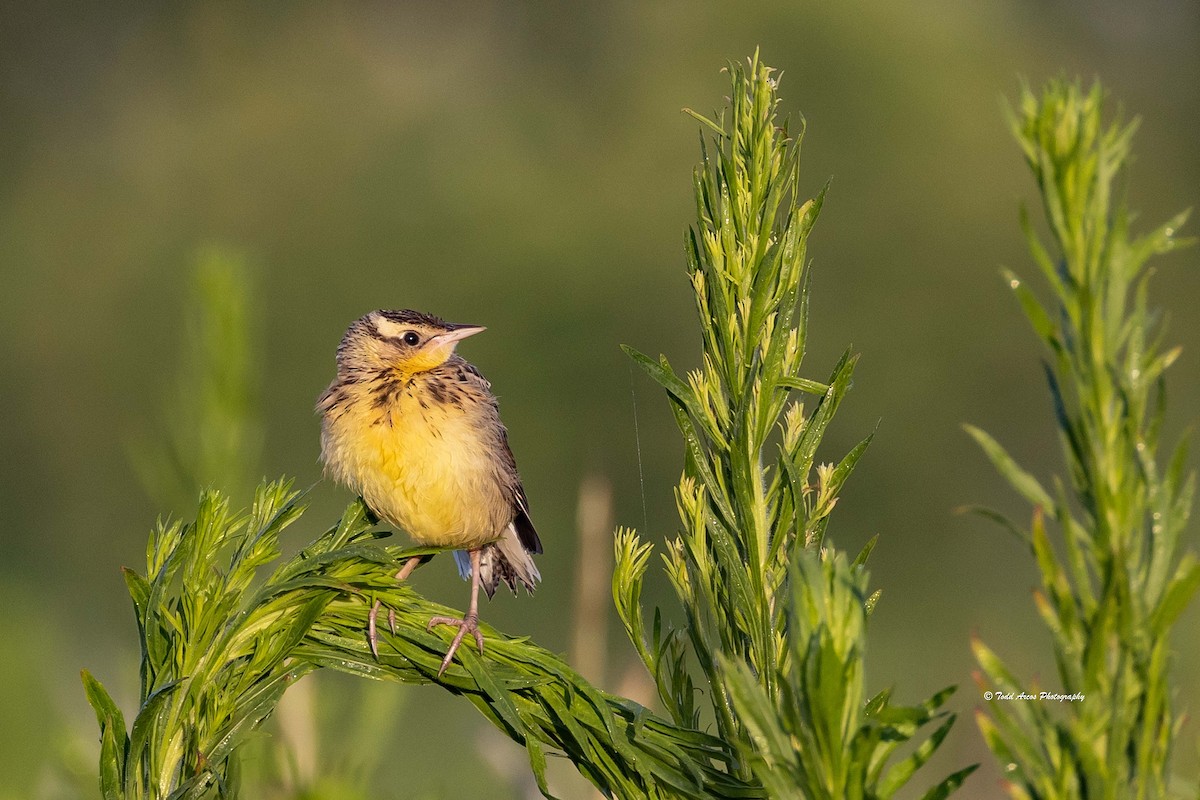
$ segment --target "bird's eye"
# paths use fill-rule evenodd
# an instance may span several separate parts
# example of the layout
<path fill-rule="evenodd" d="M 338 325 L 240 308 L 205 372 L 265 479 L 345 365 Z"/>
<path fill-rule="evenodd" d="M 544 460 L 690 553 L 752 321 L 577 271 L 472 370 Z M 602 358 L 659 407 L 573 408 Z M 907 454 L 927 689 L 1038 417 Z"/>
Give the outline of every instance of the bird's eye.
<path fill-rule="evenodd" d="M 416 332 L 410 331 L 403 335 L 403 341 L 406 345 L 415 346 L 419 344 L 420 340 L 420 336 Z"/>

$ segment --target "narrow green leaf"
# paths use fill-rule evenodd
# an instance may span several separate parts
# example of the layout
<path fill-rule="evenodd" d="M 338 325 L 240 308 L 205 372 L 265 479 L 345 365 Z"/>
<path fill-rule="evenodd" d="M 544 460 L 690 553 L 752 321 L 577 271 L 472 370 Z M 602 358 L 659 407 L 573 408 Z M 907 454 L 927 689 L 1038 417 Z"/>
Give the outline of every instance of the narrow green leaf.
<path fill-rule="evenodd" d="M 720 441 L 722 436 L 708 424 L 706 415 L 699 406 L 694 392 L 684 381 L 677 377 L 664 357 L 657 362 L 629 346 L 622 345 L 622 349 L 652 378 L 667 390 L 670 395 L 686 410 L 693 424 L 701 427 L 707 435 Z"/>
<path fill-rule="evenodd" d="M 125 753 L 123 744 L 118 741 L 117 729 L 111 717 L 101 724 L 101 743 L 99 769 L 99 784 L 103 800 L 121 800 L 125 797 L 124 786 Z M 125 738 L 123 727 L 120 732 L 121 740 Z"/>
<path fill-rule="evenodd" d="M 1030 541 L 1029 534 L 1018 526 L 1002 513 L 988 507 L 975 505 L 967 505 L 955 509 L 956 513 L 977 515 L 995 523 L 1010 533 L 1022 543 L 1028 545 Z"/>
<path fill-rule="evenodd" d="M 694 119 L 721 137 L 725 137 L 726 133 L 718 123 L 714 122 L 701 114 L 689 108 L 684 107 L 681 111 Z"/>
<path fill-rule="evenodd" d="M 817 396 L 824 396 L 829 390 L 829 385 L 808 379 L 796 377 L 783 376 L 777 379 L 777 385 L 781 387 L 794 389 Z"/>
<path fill-rule="evenodd" d="M 880 536 L 877 534 L 871 538 L 861 550 L 851 565 L 856 568 L 864 567 L 870 555 L 873 551 L 877 544 Z"/>
<path fill-rule="evenodd" d="M 843 354 L 835 368 L 830 380 L 830 388 L 818 403 L 815 411 L 808 421 L 797 443 L 795 453 L 793 457 L 799 468 L 797 472 L 804 473 L 811 467 L 816 449 L 845 394 L 849 389 L 853 372 L 857 359 L 848 348 Z"/>
<path fill-rule="evenodd" d="M 124 763 L 124 753 L 128 740 L 124 717 L 121 711 L 99 681 L 94 678 L 88 670 L 84 669 L 81 673 L 81 678 L 84 685 L 86 696 L 96 715 L 98 724 L 102 730 L 107 726 L 114 728 L 114 741 L 119 747 L 122 755 L 120 763 Z"/>
<path fill-rule="evenodd" d="M 966 768 L 956 771 L 931 789 L 922 796 L 922 800 L 944 800 L 959 789 L 965 781 L 980 765 L 972 764 Z"/>
<path fill-rule="evenodd" d="M 137 797 L 136 779 L 139 774 L 150 734 L 158 725 L 169 710 L 167 704 L 181 687 L 182 681 L 175 681 L 161 687 L 147 697 L 134 720 L 130 734 L 125 774 L 125 794 L 129 797 Z"/>
<path fill-rule="evenodd" d="M 1178 617 L 1190 603 L 1200 587 L 1200 563 L 1194 554 L 1189 552 L 1183 556 L 1158 607 L 1154 609 L 1151 624 L 1153 630 L 1160 636 L 1165 636 Z"/>
<path fill-rule="evenodd" d="M 547 800 L 555 800 L 554 796 L 550 793 L 546 776 L 547 764 L 544 751 L 539 742 L 531 738 L 527 738 L 525 744 L 528 754 L 531 770 L 534 776 L 538 789 Z"/>
<path fill-rule="evenodd" d="M 1064 275 L 1045 249 L 1035 231 L 1029 217 L 1028 210 L 1022 205 L 1020 209 L 1020 224 L 1031 253 L 1043 276 L 1054 290 L 1057 297 L 1061 299 L 1067 296 L 1067 291 L 1063 281 L 1069 279 L 1069 275 Z"/>
<path fill-rule="evenodd" d="M 964 429 L 975 439 L 996 468 L 1010 483 L 1014 488 L 1032 504 L 1047 509 L 1054 508 L 1053 501 L 1037 480 L 1030 474 L 1021 469 L 1002 447 L 987 433 L 972 425 L 963 425 Z"/>
<path fill-rule="evenodd" d="M 1025 314 L 1038 337 L 1051 349 L 1056 349 L 1056 328 L 1046 311 L 1028 287 L 1010 270 L 1002 270 L 1002 275 L 1018 300 Z"/>
<path fill-rule="evenodd" d="M 123 568 L 122 573 L 135 608 L 135 612 L 139 625 L 145 627 L 146 609 L 151 591 L 150 585 L 146 579 L 131 569 Z"/>
<path fill-rule="evenodd" d="M 838 493 L 873 440 L 875 433 L 873 432 L 857 444 L 838 464 L 834 470 L 825 489 L 832 494 Z"/>
<path fill-rule="evenodd" d="M 939 727 L 906 758 L 896 763 L 885 773 L 878 790 L 879 797 L 885 800 L 906 784 L 919 768 L 924 765 L 938 748 L 948 734 L 957 718 L 951 713 Z"/>

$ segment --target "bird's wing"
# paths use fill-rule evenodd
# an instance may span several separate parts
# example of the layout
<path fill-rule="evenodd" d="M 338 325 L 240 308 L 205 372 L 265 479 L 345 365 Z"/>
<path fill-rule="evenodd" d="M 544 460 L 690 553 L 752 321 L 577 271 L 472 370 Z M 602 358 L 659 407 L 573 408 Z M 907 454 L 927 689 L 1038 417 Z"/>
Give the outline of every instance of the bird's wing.
<path fill-rule="evenodd" d="M 515 460 L 508 442 L 506 430 L 501 426 L 501 450 L 512 479 L 511 490 L 513 495 L 512 500 L 516 513 L 513 524 L 522 545 L 531 553 L 539 554 L 543 552 L 542 544 L 530 517 L 527 498 L 516 467 Z"/>
<path fill-rule="evenodd" d="M 513 524 L 522 545 L 529 552 L 539 554 L 543 552 L 542 544 L 530 517 L 528 503 L 508 440 L 507 433 L 498 416 L 498 405 L 490 390 L 491 384 L 474 366 L 456 354 L 452 356 L 451 363 L 460 370 L 461 379 L 474 382 L 485 391 L 496 414 L 496 428 L 499 433 L 496 444 L 503 471 L 504 480 L 515 514 Z"/>
<path fill-rule="evenodd" d="M 491 402 L 493 412 L 496 416 L 496 428 L 499 433 L 496 446 L 503 482 L 515 515 L 511 525 L 517 530 L 517 538 L 530 553 L 541 553 L 541 541 L 529 515 L 529 503 L 521 483 L 521 474 L 517 472 L 517 461 L 512 455 L 512 449 L 509 445 L 509 433 L 499 419 L 499 407 L 492 393 L 492 384 L 468 361 L 458 354 L 450 356 L 449 366 L 457 369 L 457 379 L 469 381 L 484 390 Z"/>

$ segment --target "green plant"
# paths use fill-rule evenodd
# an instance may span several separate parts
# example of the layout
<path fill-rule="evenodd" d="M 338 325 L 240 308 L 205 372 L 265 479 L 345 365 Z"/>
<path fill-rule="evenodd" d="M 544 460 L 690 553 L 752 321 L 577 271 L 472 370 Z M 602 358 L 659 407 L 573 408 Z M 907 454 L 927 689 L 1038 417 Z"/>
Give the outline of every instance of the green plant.
<path fill-rule="evenodd" d="M 871 544 L 852 562 L 824 538 L 839 489 L 866 448 L 866 440 L 835 466 L 815 463 L 819 441 L 850 384 L 855 358 L 845 354 L 826 385 L 800 377 L 808 306 L 805 243 L 821 202 L 796 203 L 799 142 L 776 124 L 776 85 L 755 57 L 748 69 L 733 65 L 730 118 L 703 124 L 717 132 L 716 146 L 697 175 L 699 224 L 689 237 L 689 264 L 704 333 L 704 368 L 684 381 L 667 364 L 630 352 L 668 390 L 688 451 L 677 496 L 684 530 L 668 547 L 667 570 L 688 619 L 688 628 L 665 628 L 657 611 L 651 640 L 647 641 L 639 598 L 651 548 L 630 532 L 618 532 L 613 595 L 635 646 L 653 676 L 671 721 L 593 687 L 557 657 L 526 640 L 510 638 L 485 625 L 486 652 L 465 648 L 443 676 L 438 669 L 451 632 L 425 630 L 430 617 L 449 613 L 393 579 L 400 562 L 434 551 L 389 546 L 362 501 L 350 505 L 340 522 L 292 558 L 279 563 L 279 534 L 303 514 L 298 497 L 285 480 L 260 486 L 249 514 L 234 515 L 220 492 L 203 493 L 194 523 L 160 523 L 150 537 L 145 574 L 125 572 L 142 638 L 140 706 L 130 726 L 101 684 L 85 671 L 84 683 L 101 728 L 101 788 L 104 799 L 235 797 L 240 783 L 237 752 L 293 682 L 322 667 L 400 684 L 433 683 L 470 701 L 495 726 L 527 749 L 533 773 L 546 796 L 546 750 L 559 751 L 606 795 L 627 798 L 888 798 L 904 784 L 942 742 L 954 719 L 940 709 L 950 689 L 913 708 L 891 706 L 888 691 L 867 700 L 863 675 L 866 621 L 877 596 L 868 596 L 864 566 Z M 378 659 L 369 650 L 364 629 L 367 611 L 377 599 L 396 611 L 396 632 L 381 634 Z M 694 697 L 701 686 L 710 694 L 717 735 L 700 732 L 705 721 Z M 925 798 L 945 798 L 971 772 L 969 767 L 939 782 Z M 810 416 L 792 394 L 799 390 L 818 397 Z M 937 719 L 937 727 L 923 739 L 919 729 Z M 911 753 L 891 759 L 908 742 Z"/>
<path fill-rule="evenodd" d="M 719 739 L 664 722 L 634 703 L 595 690 L 554 655 L 530 643 L 486 628 L 488 646 L 482 658 L 473 651 L 437 678 L 446 637 L 424 630 L 428 617 L 450 611 L 424 600 L 392 577 L 402 559 L 431 551 L 386 546 L 361 500 L 351 505 L 339 524 L 262 579 L 258 572 L 278 560 L 278 534 L 302 515 L 297 494 L 283 481 L 260 486 L 250 515 L 234 516 L 218 493 L 206 491 L 193 524 L 160 524 L 149 539 L 146 575 L 125 572 L 142 637 L 141 702 L 131 727 L 100 683 L 85 671 L 84 683 L 101 727 L 101 787 L 104 798 L 198 798 L 212 795 L 237 796 L 237 749 L 272 711 L 286 687 L 317 668 L 330 668 L 365 677 L 413 684 L 434 683 L 471 701 L 498 728 L 528 748 L 533 770 L 544 786 L 546 745 L 562 751 L 598 786 L 620 797 L 756 797 L 755 789 L 725 773 L 731 752 Z M 365 614 L 376 597 L 397 611 L 398 634 L 382 637 L 378 661 L 371 654 L 364 635 Z"/>
<path fill-rule="evenodd" d="M 893 708 L 887 691 L 868 701 L 862 679 L 866 620 L 878 594 L 867 597 L 864 565 L 874 539 L 852 564 L 824 539 L 839 490 L 870 443 L 870 435 L 835 465 L 816 463 L 817 446 L 850 385 L 857 357 L 846 351 L 825 384 L 802 377 L 800 369 L 806 346 L 809 293 L 806 244 L 825 195 L 800 203 L 797 192 L 800 140 L 777 115 L 776 81 L 756 57 L 746 66 L 731 64 L 729 110 L 715 121 L 693 114 L 713 136 L 695 176 L 698 222 L 686 238 L 687 260 L 703 337 L 703 366 L 681 379 L 664 357 L 656 361 L 631 349 L 626 350 L 667 392 L 686 447 L 685 469 L 676 493 L 682 530 L 666 547 L 666 570 L 686 618 L 684 627 L 667 627 L 658 608 L 648 639 L 639 598 L 651 548 L 630 531 L 618 532 L 613 596 L 629 636 L 655 682 L 662 702 L 678 724 L 697 728 L 703 719 L 696 688 L 707 688 L 718 734 L 737 748 L 737 774 L 760 781 L 771 796 L 825 798 L 890 797 L 941 743 L 954 718 L 936 712 L 953 689 L 940 692 L 919 708 Z M 939 728 L 908 757 L 887 769 L 889 755 L 937 716 L 945 717 Z M 969 767 L 939 783 L 926 797 L 945 796 L 972 771 Z M 817 397 L 809 415 L 798 392 Z"/>
<path fill-rule="evenodd" d="M 209 487 L 241 487 L 254 478 L 262 445 L 262 433 L 256 401 L 258 371 L 249 315 L 253 302 L 253 274 L 245 258 L 231 249 L 215 247 L 202 248 L 196 255 L 184 304 L 181 349 L 175 365 L 175 387 L 163 407 L 164 436 L 151 438 L 143 433 L 128 447 L 131 461 L 153 502 L 177 512 L 189 508 L 200 490 Z"/>
<path fill-rule="evenodd" d="M 1085 92 L 1079 84 L 1055 80 L 1037 97 L 1026 88 L 1011 126 L 1038 184 L 1056 255 L 1043 244 L 1024 213 L 1021 221 L 1036 263 L 1051 295 L 1046 303 L 1010 272 L 1004 274 L 1048 355 L 1045 367 L 1068 474 L 1048 489 L 1016 463 L 997 442 L 977 428 L 967 428 L 1002 474 L 1036 508 L 1028 531 L 990 511 L 1028 544 L 1041 572 L 1042 588 L 1035 596 L 1037 609 L 1052 635 L 1060 685 L 1051 689 L 1083 699 L 1064 704 L 993 701 L 978 717 L 979 728 L 996 757 L 1007 766 L 1009 795 L 1017 798 L 1161 798 L 1168 796 L 1171 748 L 1181 721 L 1171 708 L 1169 631 L 1200 585 L 1200 565 L 1180 540 L 1193 503 L 1194 475 L 1186 475 L 1187 439 L 1180 441 L 1164 462 L 1158 454 L 1165 409 L 1164 373 L 1179 351 L 1162 349 L 1163 325 L 1148 303 L 1149 257 L 1178 247 L 1176 233 L 1186 213 L 1142 237 L 1130 237 L 1130 213 L 1115 196 L 1115 184 L 1126 164 L 1136 123 L 1104 122 L 1100 84 Z M 972 644 L 985 687 L 999 692 L 1029 689 L 978 639 Z"/>

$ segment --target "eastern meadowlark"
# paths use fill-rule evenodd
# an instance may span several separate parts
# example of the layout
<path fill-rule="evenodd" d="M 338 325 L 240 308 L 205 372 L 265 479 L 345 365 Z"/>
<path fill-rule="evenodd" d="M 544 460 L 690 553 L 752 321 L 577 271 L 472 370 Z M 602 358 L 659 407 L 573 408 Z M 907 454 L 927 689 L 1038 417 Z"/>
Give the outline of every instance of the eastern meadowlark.
<path fill-rule="evenodd" d="M 478 628 L 478 592 L 481 585 L 491 598 L 502 579 L 515 594 L 518 581 L 531 593 L 540 576 L 531 556 L 543 550 L 530 518 L 526 497 L 489 382 L 454 350 L 459 341 L 483 331 L 484 327 L 448 323 L 434 316 L 410 310 L 376 310 L 353 322 L 337 349 L 337 377 L 316 403 L 321 419 L 322 460 L 328 474 L 358 492 L 378 518 L 404 529 L 419 544 L 453 549 L 459 572 L 472 583 L 469 609 L 463 618 L 433 617 L 427 627 L 445 624 L 459 627 L 438 673 L 444 672 L 465 635 L 472 634 L 482 654 L 484 638 Z M 380 606 L 377 602 L 368 615 L 368 636 L 373 653 L 377 654 L 376 619 Z M 405 580 L 421 560 L 414 557 L 406 562 L 395 578 Z"/>

